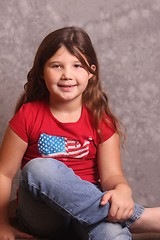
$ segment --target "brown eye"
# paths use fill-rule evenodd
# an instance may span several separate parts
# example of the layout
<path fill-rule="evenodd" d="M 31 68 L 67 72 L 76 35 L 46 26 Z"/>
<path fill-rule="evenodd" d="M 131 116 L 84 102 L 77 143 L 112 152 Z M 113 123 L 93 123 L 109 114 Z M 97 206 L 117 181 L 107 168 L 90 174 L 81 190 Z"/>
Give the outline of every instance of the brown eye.
<path fill-rule="evenodd" d="M 80 64 L 74 64 L 74 67 L 77 68 L 81 68 L 83 66 Z"/>
<path fill-rule="evenodd" d="M 58 68 L 56 69 L 61 68 L 61 65 L 59 64 L 54 64 L 50 67 L 54 68 Z"/>

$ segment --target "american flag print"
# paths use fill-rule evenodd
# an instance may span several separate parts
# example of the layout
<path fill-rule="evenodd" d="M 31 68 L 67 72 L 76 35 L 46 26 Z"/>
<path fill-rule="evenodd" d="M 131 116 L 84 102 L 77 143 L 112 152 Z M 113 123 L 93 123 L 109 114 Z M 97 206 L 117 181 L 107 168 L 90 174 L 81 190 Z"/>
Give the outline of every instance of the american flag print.
<path fill-rule="evenodd" d="M 42 135 L 41 133 L 38 143 L 38 147 L 40 154 L 44 157 L 59 157 L 76 158 L 78 159 L 83 158 L 88 155 L 89 151 L 89 147 L 90 141 L 86 139 L 82 145 L 79 141 L 67 139 L 66 137 L 54 136 L 43 133 Z"/>

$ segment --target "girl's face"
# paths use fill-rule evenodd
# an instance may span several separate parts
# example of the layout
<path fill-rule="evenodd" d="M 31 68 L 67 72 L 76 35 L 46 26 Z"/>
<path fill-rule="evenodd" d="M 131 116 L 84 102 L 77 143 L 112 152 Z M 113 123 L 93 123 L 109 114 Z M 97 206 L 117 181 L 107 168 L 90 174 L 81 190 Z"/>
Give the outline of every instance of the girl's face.
<path fill-rule="evenodd" d="M 69 52 L 63 45 L 49 60 L 45 63 L 43 73 L 43 77 L 45 81 L 47 87 L 50 93 L 50 101 L 56 103 L 67 101 L 77 100 L 81 102 L 82 98 L 82 95 L 88 84 L 88 81 L 93 75 L 86 70 L 82 65 L 78 58 L 71 54 Z"/>

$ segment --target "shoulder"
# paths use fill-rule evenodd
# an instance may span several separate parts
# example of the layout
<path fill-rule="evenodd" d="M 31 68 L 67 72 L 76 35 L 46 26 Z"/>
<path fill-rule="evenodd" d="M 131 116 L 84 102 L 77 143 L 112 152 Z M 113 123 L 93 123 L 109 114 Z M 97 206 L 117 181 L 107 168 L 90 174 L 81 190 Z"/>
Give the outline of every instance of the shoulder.
<path fill-rule="evenodd" d="M 44 115 L 46 115 L 45 113 L 47 104 L 46 101 L 40 100 L 41 101 L 36 101 L 24 104 L 23 104 L 19 110 L 13 117 L 9 122 L 9 124 L 13 131 L 17 133 L 23 140 L 27 142 L 29 137 L 35 128 L 39 126 L 42 121 Z"/>
<path fill-rule="evenodd" d="M 32 115 L 36 115 L 38 113 L 42 113 L 40 112 L 46 110 L 47 106 L 47 101 L 45 100 L 38 100 L 36 101 L 30 102 L 23 104 L 19 110 L 16 114 L 21 115 L 22 113 L 25 117 L 26 114 L 28 118 L 30 114 L 30 116 Z"/>
<path fill-rule="evenodd" d="M 111 119 L 105 112 L 100 120 L 99 119 L 98 128 L 99 130 L 106 129 L 112 129 L 114 133 L 115 131 L 112 119 Z M 83 108 L 84 108 L 83 112 L 83 116 L 87 116 L 92 124 L 94 123 L 94 119 L 91 111 L 87 109 L 88 108 L 84 106 Z"/>
<path fill-rule="evenodd" d="M 101 120 L 99 121 L 99 125 L 100 129 L 103 125 L 104 128 L 104 126 L 108 128 L 111 128 L 115 131 L 114 125 L 112 119 L 105 113 L 104 113 Z"/>
<path fill-rule="evenodd" d="M 31 124 L 31 122 L 34 122 L 36 118 L 44 114 L 47 108 L 47 101 L 45 100 L 39 100 L 37 101 L 31 102 L 23 104 L 16 114 L 13 117 L 10 122 L 11 123 L 22 122 L 20 123 L 27 124 L 25 123 Z"/>
<path fill-rule="evenodd" d="M 41 108 L 45 108 L 47 104 L 48 103 L 46 99 L 41 99 L 43 100 L 39 100 L 31 102 L 26 103 L 22 105 L 23 108 L 27 110 L 28 109 L 34 109 L 35 110 Z"/>
<path fill-rule="evenodd" d="M 111 118 L 105 113 L 104 113 L 102 118 L 99 122 L 97 127 L 95 126 L 95 122 L 92 114 L 91 111 L 89 111 L 84 105 L 84 116 L 86 124 L 87 122 L 88 121 L 90 125 L 94 130 L 95 134 L 99 140 L 97 141 L 100 143 L 101 143 L 109 139 L 115 132 L 115 130 L 113 122 Z"/>
<path fill-rule="evenodd" d="M 107 140 L 112 136 L 113 136 L 116 131 L 115 130 L 115 129 L 112 119 L 105 113 L 99 123 L 98 130 L 99 128 L 100 134 L 101 142 L 103 142 Z"/>

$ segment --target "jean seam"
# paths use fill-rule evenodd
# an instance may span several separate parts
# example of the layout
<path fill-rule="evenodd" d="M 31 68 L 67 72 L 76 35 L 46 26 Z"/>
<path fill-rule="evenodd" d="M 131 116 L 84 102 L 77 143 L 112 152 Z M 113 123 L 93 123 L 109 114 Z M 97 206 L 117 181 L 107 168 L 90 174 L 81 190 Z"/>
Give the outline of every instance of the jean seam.
<path fill-rule="evenodd" d="M 90 238 L 89 240 L 97 240 L 91 235 L 93 234 L 88 233 L 88 234 Z"/>

